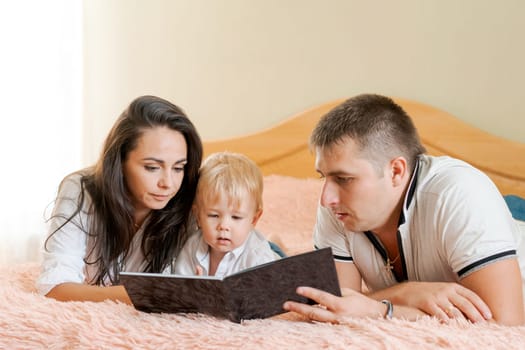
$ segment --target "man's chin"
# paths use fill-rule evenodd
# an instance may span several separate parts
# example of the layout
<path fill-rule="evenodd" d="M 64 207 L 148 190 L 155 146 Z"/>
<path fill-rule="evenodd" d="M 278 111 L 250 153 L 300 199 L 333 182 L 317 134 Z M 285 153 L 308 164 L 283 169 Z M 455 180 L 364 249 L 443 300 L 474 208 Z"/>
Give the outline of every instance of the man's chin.
<path fill-rule="evenodd" d="M 360 226 L 355 223 L 343 223 L 345 230 L 353 232 L 363 232 L 367 230 L 363 230 Z"/>

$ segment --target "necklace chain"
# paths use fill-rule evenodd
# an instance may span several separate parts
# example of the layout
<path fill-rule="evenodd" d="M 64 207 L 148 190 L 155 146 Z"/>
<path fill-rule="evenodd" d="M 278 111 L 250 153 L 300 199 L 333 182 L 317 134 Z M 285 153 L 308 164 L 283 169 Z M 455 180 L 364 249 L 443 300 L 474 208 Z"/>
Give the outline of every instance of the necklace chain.
<path fill-rule="evenodd" d="M 387 255 L 386 265 L 385 263 L 385 268 L 387 271 L 391 270 L 389 271 L 393 270 L 394 266 L 394 265 L 399 258 L 400 256 L 400 252 L 395 259 L 391 260 Z"/>

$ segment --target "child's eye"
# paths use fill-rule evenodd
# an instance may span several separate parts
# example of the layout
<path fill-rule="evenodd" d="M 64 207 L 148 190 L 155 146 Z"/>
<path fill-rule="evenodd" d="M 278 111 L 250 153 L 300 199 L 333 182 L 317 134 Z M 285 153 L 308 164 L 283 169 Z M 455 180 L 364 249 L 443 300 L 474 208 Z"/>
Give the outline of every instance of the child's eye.
<path fill-rule="evenodd" d="M 209 213 L 211 214 L 207 214 L 207 217 L 212 218 L 218 218 L 218 215 L 217 214 L 213 214 Z"/>
<path fill-rule="evenodd" d="M 235 220 L 240 220 L 243 218 L 240 216 L 234 215 L 231 217 Z"/>

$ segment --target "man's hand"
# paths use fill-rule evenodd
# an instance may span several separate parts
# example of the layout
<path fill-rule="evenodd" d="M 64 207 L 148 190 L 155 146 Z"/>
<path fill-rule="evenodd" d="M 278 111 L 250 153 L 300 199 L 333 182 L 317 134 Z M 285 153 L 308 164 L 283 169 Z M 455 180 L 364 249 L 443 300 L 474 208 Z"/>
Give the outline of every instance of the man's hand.
<path fill-rule="evenodd" d="M 300 287 L 296 290 L 298 294 L 313 300 L 319 304 L 314 306 L 292 301 L 287 301 L 283 306 L 284 310 L 296 312 L 312 320 L 324 322 L 339 323 L 345 316 L 358 317 L 382 317 L 386 311 L 386 306 L 379 302 L 351 289 L 344 289 L 342 297 L 337 296 L 314 288 L 306 287 Z"/>
<path fill-rule="evenodd" d="M 374 299 L 387 298 L 398 304 L 416 308 L 428 314 L 446 322 L 451 319 L 458 318 L 468 319 L 473 322 L 480 322 L 492 319 L 491 311 L 484 301 L 474 292 L 456 283 L 434 282 L 406 282 L 373 294 Z"/>

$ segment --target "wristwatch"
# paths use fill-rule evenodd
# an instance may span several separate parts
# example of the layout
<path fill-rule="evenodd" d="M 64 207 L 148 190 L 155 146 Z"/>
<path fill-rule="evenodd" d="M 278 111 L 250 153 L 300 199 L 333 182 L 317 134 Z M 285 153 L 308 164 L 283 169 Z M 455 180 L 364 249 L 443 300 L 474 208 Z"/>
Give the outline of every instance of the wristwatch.
<path fill-rule="evenodd" d="M 389 300 L 383 299 L 385 300 L 381 300 L 381 303 L 385 304 L 387 307 L 386 314 L 385 312 L 384 318 L 389 320 L 392 319 L 393 315 L 393 305 L 391 301 Z"/>

